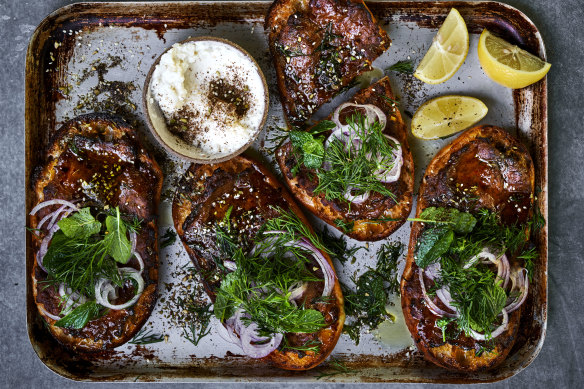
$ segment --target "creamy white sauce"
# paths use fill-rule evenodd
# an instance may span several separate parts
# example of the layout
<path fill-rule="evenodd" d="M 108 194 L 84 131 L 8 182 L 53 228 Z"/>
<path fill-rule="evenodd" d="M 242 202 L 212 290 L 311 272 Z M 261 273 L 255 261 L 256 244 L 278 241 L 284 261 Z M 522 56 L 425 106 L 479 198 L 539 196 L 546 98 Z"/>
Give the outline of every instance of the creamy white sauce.
<path fill-rule="evenodd" d="M 255 63 L 241 51 L 230 45 L 219 41 L 205 40 L 176 44 L 162 56 L 159 63 L 153 72 L 147 100 L 153 123 L 164 141 L 181 153 L 199 158 L 219 158 L 239 150 L 257 133 L 266 109 L 264 83 L 259 70 Z M 220 96 L 223 100 L 215 98 L 210 93 L 216 90 L 217 81 L 244 91 L 247 110 L 243 113 L 236 113 L 234 102 L 225 101 L 225 96 Z M 190 137 L 181 139 L 173 135 L 162 122 L 176 123 L 176 117 L 181 117 L 181 126 L 187 130 Z M 156 101 L 164 118 L 152 116 Z"/>

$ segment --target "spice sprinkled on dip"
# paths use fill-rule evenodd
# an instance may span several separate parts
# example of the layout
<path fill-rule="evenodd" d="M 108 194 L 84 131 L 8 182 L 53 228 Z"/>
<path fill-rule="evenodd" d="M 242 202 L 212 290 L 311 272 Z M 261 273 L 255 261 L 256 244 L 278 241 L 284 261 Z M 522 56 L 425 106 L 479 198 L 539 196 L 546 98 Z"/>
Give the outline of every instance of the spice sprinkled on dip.
<path fill-rule="evenodd" d="M 199 159 L 215 159 L 227 157 L 248 145 L 257 136 L 265 118 L 267 103 L 265 81 L 257 64 L 245 51 L 225 41 L 211 38 L 202 38 L 175 44 L 161 56 L 152 73 L 148 89 L 147 102 L 150 119 L 162 141 L 179 154 Z M 164 118 L 155 118 L 152 107 L 156 103 Z"/>

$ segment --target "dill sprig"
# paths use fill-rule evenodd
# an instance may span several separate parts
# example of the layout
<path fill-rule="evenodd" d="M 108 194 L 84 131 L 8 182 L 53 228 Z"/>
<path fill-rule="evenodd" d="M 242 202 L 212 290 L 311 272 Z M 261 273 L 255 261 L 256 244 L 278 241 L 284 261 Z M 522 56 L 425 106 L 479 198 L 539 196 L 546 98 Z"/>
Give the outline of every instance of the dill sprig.
<path fill-rule="evenodd" d="M 389 67 L 386 71 L 394 71 L 399 73 L 403 73 L 410 74 L 414 72 L 413 61 L 409 60 L 400 60 L 394 64 Z"/>
<path fill-rule="evenodd" d="M 210 320 L 213 314 L 212 304 L 208 303 L 201 303 L 193 302 L 187 303 L 183 300 L 179 298 L 179 305 L 182 309 L 187 311 L 189 319 L 185 326 L 183 326 L 183 337 L 193 344 L 196 347 L 202 339 L 210 333 Z"/>
<path fill-rule="evenodd" d="M 236 270 L 226 275 L 218 289 L 214 309 L 215 316 L 222 321 L 232 316 L 238 308 L 245 312 L 244 320 L 257 323 L 261 333 L 268 335 L 274 333 L 314 333 L 325 325 L 324 317 L 320 312 L 304 306 L 312 302 L 306 301 L 300 304 L 294 304 L 289 301 L 290 291 L 306 282 L 322 280 L 308 271 L 309 254 L 306 250 L 290 243 L 306 237 L 316 247 L 324 247 L 316 235 L 293 213 L 279 208 L 274 208 L 280 213 L 279 217 L 268 220 L 254 239 L 254 249 L 250 252 L 246 252 L 238 246 L 230 258 L 236 263 Z M 279 231 L 271 235 L 270 231 Z"/>
<path fill-rule="evenodd" d="M 133 338 L 128 343 L 139 345 L 151 344 L 158 343 L 164 341 L 164 335 L 154 333 L 153 330 L 149 329 L 142 328 L 139 332 L 137 332 Z"/>
<path fill-rule="evenodd" d="M 457 329 L 468 334 L 472 330 L 484 333 L 488 337 L 497 324 L 500 312 L 505 306 L 508 297 L 507 293 L 501 286 L 502 281 L 496 281 L 496 275 L 490 268 L 479 261 L 471 262 L 472 258 L 486 248 L 497 255 L 507 254 L 514 258 L 523 259 L 527 268 L 533 269 L 533 261 L 537 256 L 535 249 L 526 245 L 529 235 L 529 223 L 521 225 L 504 225 L 497 214 L 486 209 L 480 210 L 475 216 L 450 208 L 427 208 L 417 220 L 427 224 L 416 247 L 416 263 L 423 268 L 439 260 L 441 267 L 440 277 L 435 280 L 434 290 L 447 285 L 452 296 L 452 304 L 457 307 L 459 315 L 454 322 Z M 447 336 L 446 327 L 449 323 L 443 321 L 436 324 L 443 330 L 443 337 Z"/>
<path fill-rule="evenodd" d="M 168 227 L 165 233 L 161 238 L 160 244 L 160 248 L 164 248 L 169 246 L 173 244 L 176 240 L 177 235 L 175 231 Z"/>
<path fill-rule="evenodd" d="M 329 360 L 328 365 L 331 371 L 322 372 L 315 378 L 318 380 L 322 378 L 329 377 L 342 374 L 354 373 L 358 371 L 347 367 L 344 362 L 333 357 Z"/>
<path fill-rule="evenodd" d="M 319 182 L 314 194 L 324 193 L 326 200 L 337 200 L 348 202 L 346 198 L 349 191 L 355 196 L 363 195 L 368 192 L 376 192 L 395 199 L 395 195 L 377 178 L 376 171 L 389 171 L 396 163 L 393 152 L 397 146 L 388 140 L 382 132 L 383 128 L 379 122 L 369 123 L 365 117 L 359 113 L 349 118 L 347 122 L 351 129 L 351 137 L 346 144 L 352 145 L 354 140 L 360 140 L 360 148 L 348 147 L 339 139 L 333 140 L 326 149 L 324 158 L 327 168 L 322 168 L 317 171 Z"/>
<path fill-rule="evenodd" d="M 399 294 L 398 267 L 398 262 L 403 253 L 404 247 L 400 242 L 387 242 L 377 251 L 377 263 L 375 268 L 370 268 L 358 278 L 351 278 L 357 290 L 353 291 L 343 284 L 343 292 L 345 296 L 345 312 L 355 320 L 350 324 L 345 325 L 344 330 L 356 344 L 359 344 L 361 328 L 366 327 L 372 330 L 377 328 L 381 322 L 389 317 L 386 311 L 386 307 L 389 301 L 390 294 Z"/>
<path fill-rule="evenodd" d="M 342 235 L 338 236 L 338 237 L 332 234 L 327 227 L 323 227 L 319 234 L 321 241 L 326 242 L 332 258 L 338 260 L 341 264 L 345 264 L 348 259 L 353 257 L 359 250 L 364 249 L 364 247 L 358 246 L 354 246 L 349 249 L 346 238 Z"/>

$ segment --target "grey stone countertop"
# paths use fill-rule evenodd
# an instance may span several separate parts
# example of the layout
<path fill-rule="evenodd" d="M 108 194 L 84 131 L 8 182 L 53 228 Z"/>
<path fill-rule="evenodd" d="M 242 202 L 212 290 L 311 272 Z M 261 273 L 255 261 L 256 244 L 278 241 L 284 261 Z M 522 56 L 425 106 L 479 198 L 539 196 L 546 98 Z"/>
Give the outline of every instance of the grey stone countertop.
<path fill-rule="evenodd" d="M 580 337 L 584 332 L 584 312 L 582 302 L 584 298 L 584 221 L 584 135 L 583 120 L 584 84 L 584 0 L 551 1 L 547 0 L 509 0 L 509 4 L 521 10 L 534 21 L 542 34 L 547 49 L 548 61 L 553 64 L 548 77 L 549 89 L 549 308 L 547 336 L 541 353 L 529 367 L 514 377 L 492 385 L 500 388 L 533 387 L 584 387 L 582 341 Z M 60 7 L 73 2 L 64 0 L 25 1 L 20 0 L 0 0 L 0 49 L 1 57 L 0 76 L 1 80 L 0 103 L 0 154 L 2 162 L 0 192 L 0 388 L 64 388 L 90 386 L 65 379 L 48 370 L 34 353 L 27 336 L 25 310 L 25 275 L 23 230 L 24 218 L 24 93 L 25 55 L 29 39 L 35 28 L 46 15 Z M 219 386 L 229 388 L 245 384 L 190 384 L 196 387 Z M 92 384 L 91 388 L 123 386 L 108 384 Z M 301 387 L 303 384 L 291 384 L 287 387 Z M 340 387 L 353 387 L 357 385 L 344 384 Z M 309 386 L 325 387 L 324 383 Z M 277 387 L 283 384 L 263 385 Z"/>

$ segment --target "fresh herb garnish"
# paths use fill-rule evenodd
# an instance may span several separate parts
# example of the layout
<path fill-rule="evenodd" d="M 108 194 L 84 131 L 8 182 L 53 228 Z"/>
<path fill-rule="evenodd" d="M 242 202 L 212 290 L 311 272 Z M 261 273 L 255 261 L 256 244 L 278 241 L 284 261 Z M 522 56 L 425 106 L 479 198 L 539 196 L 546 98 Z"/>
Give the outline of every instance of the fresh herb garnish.
<path fill-rule="evenodd" d="M 441 329 L 442 331 L 443 342 L 446 342 L 446 327 L 455 319 L 443 317 L 436 320 L 436 327 Z"/>
<path fill-rule="evenodd" d="M 424 222 L 428 224 L 422 233 L 416 248 L 416 264 L 422 268 L 439 261 L 441 266 L 440 276 L 436 281 L 435 289 L 447 285 L 452 298 L 452 302 L 459 314 L 455 321 L 457 329 L 468 334 L 473 330 L 485 334 L 488 339 L 508 298 L 507 294 L 501 285 L 502 281 L 496 279 L 496 274 L 480 261 L 473 260 L 483 249 L 487 249 L 496 255 L 502 255 L 506 252 L 526 261 L 526 266 L 532 266 L 530 262 L 537 256 L 534 248 L 526 249 L 525 245 L 528 237 L 528 228 L 520 225 L 503 225 L 496 213 L 486 210 L 479 211 L 475 216 L 451 208 L 427 208 L 418 218 L 409 220 Z M 445 329 L 449 322 L 440 319 L 436 324 L 443 332 L 443 338 L 447 336 Z"/>
<path fill-rule="evenodd" d="M 344 233 L 347 234 L 351 232 L 353 230 L 354 226 L 354 221 L 347 221 L 343 219 L 336 219 L 334 222 L 337 227 Z"/>
<path fill-rule="evenodd" d="M 390 294 L 399 294 L 398 267 L 398 261 L 403 253 L 404 246 L 398 242 L 388 242 L 377 251 L 377 264 L 375 269 L 369 269 L 358 278 L 351 278 L 357 288 L 354 292 L 344 285 L 345 305 L 345 312 L 355 320 L 350 324 L 345 324 L 344 331 L 359 345 L 361 328 L 366 327 L 372 330 L 377 328 L 381 322 L 389 318 L 386 308 L 390 300 Z"/>
<path fill-rule="evenodd" d="M 61 229 L 55 233 L 43 261 L 49 276 L 46 282 L 50 285 L 56 285 L 63 283 L 73 290 L 87 297 L 94 297 L 94 288 L 96 281 L 100 278 L 106 278 L 112 281 L 116 286 L 122 286 L 123 280 L 118 270 L 116 262 L 127 264 L 131 254 L 131 244 L 126 235 L 127 230 L 135 229 L 134 225 L 124 221 L 118 208 L 113 211 L 113 215 L 107 215 L 105 219 L 105 226 L 91 215 L 89 208 L 84 208 L 70 216 L 61 220 L 58 224 Z"/>
<path fill-rule="evenodd" d="M 297 131 L 293 130 L 288 133 L 293 149 L 297 159 L 297 165 L 303 165 L 310 169 L 317 169 L 322 166 L 324 155 L 324 148 L 323 143 L 325 137 L 318 134 L 329 131 L 335 127 L 335 123 L 331 121 L 326 120 L 319 122 L 319 123 L 307 131 Z"/>
<path fill-rule="evenodd" d="M 164 248 L 174 244 L 175 241 L 177 236 L 175 231 L 168 227 L 165 233 L 161 238 L 160 247 L 160 248 Z"/>
<path fill-rule="evenodd" d="M 290 291 L 305 282 L 321 280 L 308 271 L 308 252 L 301 247 L 288 244 L 304 237 L 318 248 L 324 248 L 318 237 L 291 212 L 275 208 L 280 213 L 279 217 L 268 220 L 254 239 L 254 248 L 252 252 L 246 253 L 240 246 L 233 252 L 232 259 L 236 265 L 236 270 L 226 275 L 217 292 L 214 308 L 215 315 L 221 322 L 232 316 L 238 308 L 245 312 L 244 320 L 257 323 L 261 333 L 268 335 L 274 333 L 313 333 L 325 326 L 323 314 L 313 309 L 308 309 L 304 306 L 309 300 L 300 306 L 289 301 Z M 279 231 L 271 235 L 270 231 Z"/>
<path fill-rule="evenodd" d="M 394 64 L 389 67 L 386 71 L 394 71 L 400 73 L 405 73 L 410 74 L 414 72 L 413 63 L 413 61 L 409 60 L 400 60 Z"/>
<path fill-rule="evenodd" d="M 286 350 L 286 349 L 298 351 L 303 352 L 311 352 L 318 353 L 322 344 L 319 340 L 308 340 L 299 346 L 294 346 L 289 344 L 287 339 L 285 336 L 282 341 L 282 345 L 280 347 L 281 350 Z"/>
<path fill-rule="evenodd" d="M 186 304 L 183 300 L 182 303 L 178 302 L 182 309 L 186 310 L 190 318 L 189 322 L 183 327 L 183 337 L 193 344 L 195 346 L 197 346 L 201 340 L 210 333 L 210 320 L 213 314 L 212 304 L 191 302 Z"/>
<path fill-rule="evenodd" d="M 88 322 L 100 316 L 100 313 L 103 307 L 99 305 L 94 301 L 88 301 L 74 309 L 64 317 L 57 321 L 54 325 L 58 327 L 61 327 L 73 329 L 80 329 L 86 326 Z"/>
<path fill-rule="evenodd" d="M 378 122 L 369 123 L 363 115 L 358 113 L 347 119 L 347 123 L 351 129 L 351 138 L 346 143 L 351 146 L 355 138 L 360 140 L 360 148 L 348 147 L 339 139 L 332 140 L 325 151 L 324 159 L 327 168 L 318 169 L 317 174 L 319 182 L 314 194 L 324 194 L 327 200 L 337 200 L 348 202 L 346 197 L 349 192 L 354 196 L 359 196 L 369 192 L 377 192 L 385 196 L 395 198 L 394 194 L 381 182 L 375 173 L 379 171 L 389 171 L 396 162 L 393 156 L 393 151 L 397 146 L 388 140 L 382 132 L 383 126 Z"/>
<path fill-rule="evenodd" d="M 329 366 L 332 371 L 322 372 L 315 378 L 318 380 L 322 378 L 343 374 L 350 373 L 355 373 L 356 370 L 348 368 L 342 361 L 332 357 L 328 363 Z"/>
<path fill-rule="evenodd" d="M 104 241 L 108 247 L 108 252 L 118 263 L 126 264 L 130 258 L 132 246 L 126 235 L 127 229 L 127 224 L 122 221 L 120 212 L 118 206 L 115 209 L 115 216 L 108 215 L 105 220 L 107 229 L 107 233 L 104 239 Z"/>
<path fill-rule="evenodd" d="M 359 250 L 364 248 L 360 246 L 354 246 L 348 249 L 347 241 L 343 235 L 337 237 L 330 232 L 327 227 L 323 227 L 319 235 L 322 242 L 327 242 L 327 247 L 332 258 L 338 260 L 341 264 L 345 264 L 347 260 L 355 255 Z"/>
<path fill-rule="evenodd" d="M 143 328 L 139 331 L 135 335 L 128 343 L 132 344 L 141 345 L 158 343 L 164 341 L 164 335 L 154 333 L 152 330 Z"/>

